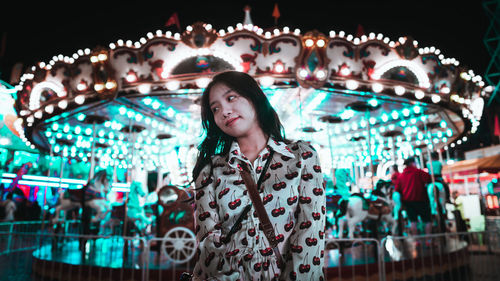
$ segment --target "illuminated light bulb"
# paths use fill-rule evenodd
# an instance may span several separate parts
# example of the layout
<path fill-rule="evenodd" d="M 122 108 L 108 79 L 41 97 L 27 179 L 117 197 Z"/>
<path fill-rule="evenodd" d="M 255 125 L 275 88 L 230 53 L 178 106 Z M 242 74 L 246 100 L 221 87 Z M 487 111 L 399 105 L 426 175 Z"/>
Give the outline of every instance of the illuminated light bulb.
<path fill-rule="evenodd" d="M 283 64 L 278 62 L 278 64 L 277 62 L 274 66 L 274 72 L 281 73 L 285 70 L 285 69 Z"/>
<path fill-rule="evenodd" d="M 74 102 L 80 105 L 84 103 L 85 99 L 84 95 L 79 95 L 77 96 L 76 96 L 74 101 L 76 101 Z"/>
<path fill-rule="evenodd" d="M 34 117 L 38 119 L 41 119 L 43 115 L 44 114 L 40 111 L 38 111 L 34 113 Z"/>
<path fill-rule="evenodd" d="M 167 81 L 166 86 L 168 90 L 173 91 L 178 90 L 180 86 L 180 82 L 176 80 L 172 80 L 168 82 Z"/>
<path fill-rule="evenodd" d="M 402 114 L 406 117 L 408 117 L 409 116 L 411 112 L 410 111 L 408 108 L 404 108 L 402 111 Z M 414 124 L 416 123 L 416 119 L 412 118 L 413 119 L 409 121 Z"/>
<path fill-rule="evenodd" d="M 304 79 L 305 78 L 308 76 L 308 71 L 304 69 L 301 69 L 299 72 L 299 76 Z"/>
<path fill-rule="evenodd" d="M 94 85 L 94 89 L 99 92 L 103 90 L 104 88 L 104 84 L 99 83 Z"/>
<path fill-rule="evenodd" d="M 350 71 L 348 66 L 344 65 L 345 66 L 342 66 L 340 70 L 340 74 L 343 76 L 347 76 L 350 75 L 351 72 Z"/>
<path fill-rule="evenodd" d="M 58 107 L 62 109 L 66 109 L 66 108 L 68 104 L 67 100 L 62 100 L 58 102 Z"/>
<path fill-rule="evenodd" d="M 108 58 L 106 54 L 102 53 L 97 56 L 98 60 L 103 61 L 107 60 L 107 58 Z"/>
<path fill-rule="evenodd" d="M 395 86 L 394 89 L 396 94 L 401 96 L 402 95 L 405 93 L 405 88 L 401 86 Z"/>
<path fill-rule="evenodd" d="M 449 94 L 450 92 L 450 88 L 446 86 L 445 86 L 441 88 L 440 92 L 444 94 Z"/>
<path fill-rule="evenodd" d="M 125 78 L 127 82 L 131 83 L 137 81 L 137 75 L 136 77 L 135 73 L 130 73 L 128 74 L 127 74 Z"/>
<path fill-rule="evenodd" d="M 416 90 L 415 92 L 415 96 L 417 99 L 421 99 L 424 98 L 425 94 L 422 90 Z"/>
<path fill-rule="evenodd" d="M 83 81 L 77 84 L 77 90 L 79 91 L 83 91 L 87 90 L 87 86 Z"/>
<path fill-rule="evenodd" d="M 119 108 L 119 113 L 122 115 L 126 114 L 127 110 L 126 107 L 123 106 Z"/>
<path fill-rule="evenodd" d="M 109 90 L 114 88 L 116 87 L 116 83 L 113 81 L 108 81 L 110 82 L 106 82 L 105 87 L 105 88 Z"/>
<path fill-rule="evenodd" d="M 381 118 L 383 122 L 387 122 L 389 119 L 388 115 L 384 113 L 385 114 L 382 114 Z"/>
<path fill-rule="evenodd" d="M 435 94 L 431 96 L 431 99 L 433 103 L 437 103 L 441 101 L 441 97 L 438 95 Z"/>
<path fill-rule="evenodd" d="M 269 76 L 264 76 L 260 78 L 259 81 L 262 86 L 267 87 L 272 86 L 274 83 L 274 78 L 273 78 Z"/>
<path fill-rule="evenodd" d="M 318 79 L 323 80 L 324 80 L 324 77 L 325 79 L 327 75 L 325 70 L 321 70 L 317 71 L 315 75 Z"/>
<path fill-rule="evenodd" d="M 347 80 L 346 83 L 346 88 L 350 89 L 351 90 L 356 90 L 359 85 L 357 81 L 353 80 Z"/>
<path fill-rule="evenodd" d="M 321 39 L 317 41 L 316 44 L 317 46 L 321 48 L 322 47 L 324 47 L 326 43 L 325 42 L 323 39 Z"/>
<path fill-rule="evenodd" d="M 146 84 L 143 84 L 139 85 L 138 89 L 139 93 L 144 94 L 148 93 L 149 92 L 151 88 L 150 85 Z"/>
<path fill-rule="evenodd" d="M 8 145 L 10 144 L 10 140 L 7 138 L 0 138 L 0 145 Z"/>
<path fill-rule="evenodd" d="M 375 107 L 377 107 L 379 103 L 378 104 L 378 100 L 373 98 L 374 99 L 370 99 L 368 102 L 369 105 L 370 103 L 370 106 Z"/>
<path fill-rule="evenodd" d="M 460 77 L 464 80 L 469 81 L 471 78 L 468 73 L 464 72 L 462 72 L 461 74 L 460 72 Z"/>
<path fill-rule="evenodd" d="M 314 44 L 314 40 L 311 39 L 307 39 L 305 42 L 306 47 L 312 47 Z"/>
<path fill-rule="evenodd" d="M 98 62 L 98 57 L 96 56 L 91 56 L 90 59 L 91 62 L 94 63 Z"/>
<path fill-rule="evenodd" d="M 210 81 L 210 79 L 206 77 L 203 77 L 196 79 L 196 85 L 200 88 L 206 88 Z"/>
<path fill-rule="evenodd" d="M 377 93 L 381 92 L 383 89 L 383 85 L 379 83 L 376 83 L 372 84 L 372 90 Z"/>
<path fill-rule="evenodd" d="M 353 117 L 355 113 L 352 109 L 347 109 L 343 111 L 340 115 L 341 119 L 345 120 L 349 119 Z"/>
<path fill-rule="evenodd" d="M 413 107 L 413 109 L 414 113 L 418 114 L 421 113 L 421 109 L 423 109 L 419 106 L 417 105 Z"/>
<path fill-rule="evenodd" d="M 45 111 L 49 114 L 53 113 L 54 107 L 53 105 L 48 105 L 45 107 Z"/>

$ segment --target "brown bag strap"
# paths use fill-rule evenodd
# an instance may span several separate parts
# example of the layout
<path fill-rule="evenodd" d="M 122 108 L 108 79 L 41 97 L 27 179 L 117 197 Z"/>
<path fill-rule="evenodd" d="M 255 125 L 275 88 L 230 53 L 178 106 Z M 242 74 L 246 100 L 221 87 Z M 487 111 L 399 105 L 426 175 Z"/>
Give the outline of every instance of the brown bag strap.
<path fill-rule="evenodd" d="M 283 269 L 284 267 L 284 262 L 279 250 L 278 246 L 279 242 L 277 241 L 273 226 L 270 220 L 266 211 L 254 180 L 251 175 L 248 167 L 246 164 L 242 164 L 241 176 L 247 188 L 249 196 L 253 204 L 261 223 L 264 232 L 267 239 L 270 244 L 277 259 L 278 268 Z M 268 161 L 272 161 L 269 158 Z"/>

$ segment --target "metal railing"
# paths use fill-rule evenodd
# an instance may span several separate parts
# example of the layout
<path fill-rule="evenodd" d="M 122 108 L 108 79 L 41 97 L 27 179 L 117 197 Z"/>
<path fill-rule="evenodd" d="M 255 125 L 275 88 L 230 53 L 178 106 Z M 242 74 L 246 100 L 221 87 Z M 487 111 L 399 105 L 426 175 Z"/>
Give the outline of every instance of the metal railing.
<path fill-rule="evenodd" d="M 192 272 L 194 264 L 190 251 L 195 248 L 188 238 L 178 237 L 146 239 L 142 237 L 102 236 L 96 235 L 58 234 L 52 232 L 53 227 L 41 232 L 40 222 L 17 222 L 10 225 L 4 223 L 0 224 L 0 280 L 68 280 L 72 281 L 101 280 L 139 280 L 178 280 L 181 272 Z M 448 233 L 408 237 L 386 237 L 380 241 L 373 239 L 328 239 L 325 245 L 325 280 L 461 280 L 496 280 L 500 274 L 500 234 L 496 232 L 465 232 L 463 233 Z M 71 223 L 65 228 L 70 232 L 78 227 Z M 176 249 L 169 253 L 167 249 Z"/>

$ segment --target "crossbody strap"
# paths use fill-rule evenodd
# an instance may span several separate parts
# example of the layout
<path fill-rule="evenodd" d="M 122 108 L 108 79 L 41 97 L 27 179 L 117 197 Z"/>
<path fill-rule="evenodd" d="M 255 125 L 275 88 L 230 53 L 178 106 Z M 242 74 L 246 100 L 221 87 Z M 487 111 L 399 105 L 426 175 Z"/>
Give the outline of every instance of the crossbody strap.
<path fill-rule="evenodd" d="M 249 196 L 253 204 L 259 218 L 265 235 L 272 248 L 275 255 L 276 255 L 278 267 L 282 269 L 284 266 L 284 262 L 279 250 L 278 246 L 279 242 L 277 241 L 273 226 L 269 218 L 266 210 L 264 206 L 256 185 L 250 173 L 248 166 L 245 164 L 242 165 L 241 175 L 244 182 L 247 188 Z M 268 161 L 272 161 L 269 158 Z"/>
<path fill-rule="evenodd" d="M 239 226 L 249 211 L 251 210 L 252 204 L 249 204 L 245 206 L 245 207 L 238 218 L 237 219 L 230 230 L 225 237 L 224 236 L 222 242 L 227 243 L 229 242 L 232 235 L 238 230 Z M 257 184 L 257 188 L 260 189 L 261 184 L 264 179 L 265 175 L 266 174 L 271 162 L 271 160 L 274 154 L 274 150 L 271 150 L 263 169 L 259 177 Z"/>

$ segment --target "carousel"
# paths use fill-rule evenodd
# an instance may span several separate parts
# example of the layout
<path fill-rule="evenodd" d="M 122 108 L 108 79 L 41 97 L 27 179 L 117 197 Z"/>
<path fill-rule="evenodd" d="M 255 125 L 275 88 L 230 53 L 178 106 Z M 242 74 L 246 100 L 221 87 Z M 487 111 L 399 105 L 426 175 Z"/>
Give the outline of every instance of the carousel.
<path fill-rule="evenodd" d="M 441 162 L 449 159 L 448 150 L 464 142 L 477 131 L 486 99 L 492 91 L 473 71 L 462 67 L 456 59 L 447 57 L 436 47 L 421 47 L 414 38 L 404 37 L 394 40 L 380 34 L 370 33 L 355 37 L 342 31 L 330 31 L 327 35 L 315 30 L 305 32 L 287 27 L 266 29 L 250 24 L 240 24 L 217 30 L 209 23 L 195 22 L 180 33 L 159 31 L 148 33 L 137 41 L 121 40 L 91 49 L 76 50 L 72 55 L 56 55 L 48 62 L 38 62 L 22 76 L 18 89 L 16 108 L 19 115 L 15 128 L 24 142 L 32 148 L 45 152 L 50 159 L 60 159 L 59 174 L 62 183 L 64 165 L 84 165 L 87 171 L 57 190 L 61 199 L 54 207 L 58 216 L 64 203 L 90 207 L 89 226 L 94 225 L 95 234 L 114 233 L 111 228 L 104 232 L 104 221 L 118 221 L 125 225 L 121 234 L 137 235 L 145 239 L 168 238 L 158 245 L 158 256 L 168 257 L 168 266 L 186 264 L 196 254 L 191 205 L 183 202 L 192 196 L 188 188 L 196 155 L 196 147 L 203 137 L 201 126 L 199 100 L 204 89 L 214 74 L 227 70 L 235 70 L 249 73 L 258 81 L 279 115 L 288 139 L 303 139 L 311 143 L 319 152 L 326 182 L 330 227 L 334 229 L 334 214 L 339 207 L 335 198 L 377 190 L 390 197 L 381 182 L 390 178 L 390 167 L 397 164 L 401 170 L 404 159 L 415 155 L 423 168 L 432 151 L 438 151 Z M 42 250 L 34 253 L 35 261 L 34 270 L 42 262 L 69 264 L 60 254 L 45 255 Z M 150 204 L 153 211 L 135 215 L 131 220 L 123 219 L 133 212 L 132 200 L 138 193 L 142 206 Z M 84 194 L 78 202 L 70 203 L 71 193 Z M 349 222 L 349 237 L 359 234 Z M 126 223 L 136 225 L 138 230 L 130 232 Z M 151 182 L 146 175 L 156 172 L 156 179 Z M 85 197 L 86 193 L 101 194 L 99 198 Z M 85 266 L 103 267 L 105 265 L 89 263 Z M 157 200 L 150 201 L 149 194 L 156 194 Z M 85 251 L 84 247 L 75 247 L 75 251 Z M 330 261 L 333 268 L 340 261 Z M 55 217 L 54 225 L 63 220 Z M 163 177 L 168 172 L 168 183 Z"/>

